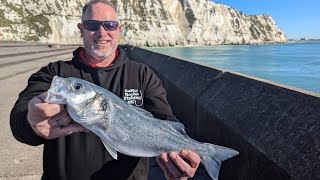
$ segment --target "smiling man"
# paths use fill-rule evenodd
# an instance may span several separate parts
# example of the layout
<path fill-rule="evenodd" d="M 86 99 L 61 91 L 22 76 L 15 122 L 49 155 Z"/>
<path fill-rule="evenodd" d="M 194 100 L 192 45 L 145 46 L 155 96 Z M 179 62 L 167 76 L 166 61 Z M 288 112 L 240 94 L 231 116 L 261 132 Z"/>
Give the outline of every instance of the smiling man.
<path fill-rule="evenodd" d="M 82 20 L 83 24 L 78 24 L 83 40 L 86 54 L 85 55 L 88 61 L 102 67 L 110 65 L 115 58 L 118 45 L 119 38 L 122 27 L 118 22 L 115 10 L 112 4 L 108 2 L 105 3 L 102 2 L 98 3 L 94 3 L 85 5 L 83 9 Z"/>
<path fill-rule="evenodd" d="M 129 60 L 126 56 L 124 50 L 117 46 L 122 26 L 118 22 L 115 7 L 107 0 L 94 0 L 83 6 L 82 23 L 77 24 L 83 38 L 84 48 L 80 47 L 74 51 L 72 60 L 54 62 L 42 68 L 28 79 L 28 86 L 19 95 L 18 99 L 11 112 L 10 123 L 14 137 L 21 142 L 31 145 L 37 145 L 44 144 L 43 163 L 43 174 L 42 179 L 63 180 L 115 179 L 119 180 L 128 178 L 137 165 L 140 158 L 118 154 L 118 160 L 113 160 L 98 137 L 85 129 L 80 125 L 73 122 L 63 105 L 45 103 L 46 92 L 49 88 L 52 80 L 55 75 L 62 77 L 73 77 L 80 78 L 98 85 L 109 90 L 129 103 L 143 108 L 151 113 L 157 118 L 167 120 L 177 120 L 173 114 L 166 98 L 166 93 L 158 77 L 147 66 Z M 194 152 L 187 150 L 180 152 L 164 152 L 156 159 L 167 179 L 187 179 L 194 175 L 200 163 L 200 157 Z"/>

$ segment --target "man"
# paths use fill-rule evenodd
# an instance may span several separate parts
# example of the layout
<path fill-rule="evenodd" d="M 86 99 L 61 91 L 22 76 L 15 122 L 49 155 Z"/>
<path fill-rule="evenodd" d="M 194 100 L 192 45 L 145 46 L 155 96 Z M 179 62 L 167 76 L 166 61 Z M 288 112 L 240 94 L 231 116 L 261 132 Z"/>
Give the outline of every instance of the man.
<path fill-rule="evenodd" d="M 60 61 L 52 63 L 42 68 L 29 78 L 27 87 L 20 94 L 10 116 L 10 123 L 13 134 L 17 140 L 30 145 L 37 145 L 44 144 L 43 163 L 43 174 L 42 179 L 66 180 L 97 179 L 127 179 L 137 164 L 140 158 L 130 157 L 120 154 L 118 156 L 118 160 L 112 160 L 98 137 L 78 124 L 74 123 L 62 105 L 44 103 L 46 92 L 49 88 L 53 76 L 57 75 L 61 77 L 77 77 L 92 82 L 109 90 L 123 99 L 126 91 L 138 90 L 139 96 L 143 97 L 143 101 L 135 105 L 145 109 L 153 114 L 156 118 L 171 120 L 176 120 L 166 99 L 166 94 L 160 81 L 152 71 L 144 65 L 128 60 L 124 52 L 118 45 L 119 34 L 122 27 L 118 23 L 114 6 L 107 0 L 94 0 L 83 6 L 82 23 L 78 25 L 84 44 L 84 48 L 79 48 L 74 51 L 74 58 L 70 61 Z M 193 176 L 200 162 L 199 155 L 186 149 L 181 152 L 165 152 L 160 155 L 157 160 L 167 179 L 186 179 Z"/>

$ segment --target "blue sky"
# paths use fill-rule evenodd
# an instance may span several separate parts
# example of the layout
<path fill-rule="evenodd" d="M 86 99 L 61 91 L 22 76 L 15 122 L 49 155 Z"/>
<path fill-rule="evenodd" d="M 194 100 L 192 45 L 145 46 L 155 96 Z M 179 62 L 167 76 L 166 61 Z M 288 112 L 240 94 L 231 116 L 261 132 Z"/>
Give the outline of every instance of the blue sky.
<path fill-rule="evenodd" d="M 285 34 L 290 38 L 298 39 L 303 38 L 316 38 L 320 39 L 320 0 L 212 0 L 215 2 L 220 2 L 232 7 L 245 13 L 250 15 L 257 14 L 268 14 L 272 16 L 276 23 Z"/>

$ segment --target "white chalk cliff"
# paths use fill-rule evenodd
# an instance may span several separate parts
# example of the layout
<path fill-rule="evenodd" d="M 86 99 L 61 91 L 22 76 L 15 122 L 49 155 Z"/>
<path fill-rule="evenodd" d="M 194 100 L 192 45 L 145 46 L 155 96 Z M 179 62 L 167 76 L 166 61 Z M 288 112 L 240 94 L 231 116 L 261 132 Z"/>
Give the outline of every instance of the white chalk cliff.
<path fill-rule="evenodd" d="M 121 42 L 139 46 L 164 46 L 187 45 L 239 44 L 287 42 L 287 37 L 279 28 L 270 15 L 248 15 L 226 5 L 212 2 L 208 0 L 113 0 L 118 12 L 119 20 L 123 27 Z M 82 43 L 77 25 L 81 19 L 81 10 L 86 0 L 0 0 L 0 30 L 3 34 L 1 40 L 32 41 L 44 43 L 78 44 Z"/>

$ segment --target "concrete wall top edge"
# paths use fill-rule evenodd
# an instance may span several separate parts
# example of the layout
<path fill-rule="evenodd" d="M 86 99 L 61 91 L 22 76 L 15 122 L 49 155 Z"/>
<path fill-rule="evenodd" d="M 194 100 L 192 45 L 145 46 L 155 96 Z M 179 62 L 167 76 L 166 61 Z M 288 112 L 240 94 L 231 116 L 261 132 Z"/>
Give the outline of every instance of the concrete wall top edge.
<path fill-rule="evenodd" d="M 283 88 L 289 90 L 295 91 L 299 93 L 301 93 L 312 96 L 320 98 L 320 94 L 318 93 L 312 92 L 298 88 L 290 86 L 285 85 L 283 84 L 268 80 L 260 78 L 253 76 L 247 75 L 242 73 L 226 70 L 224 70 L 224 73 L 227 74 L 232 74 L 240 76 L 251 79 L 253 79 L 253 80 L 265 83 L 270 84 L 274 86 L 279 86 L 277 87 Z"/>

